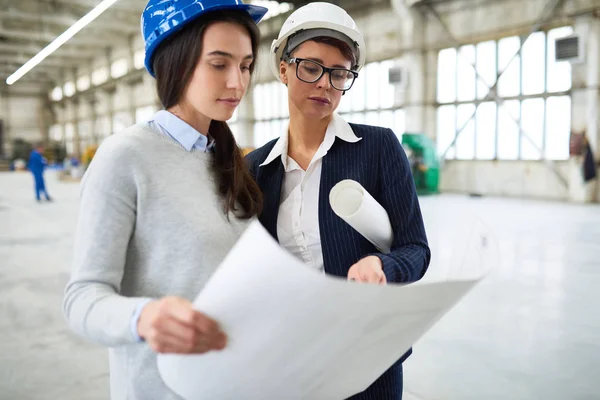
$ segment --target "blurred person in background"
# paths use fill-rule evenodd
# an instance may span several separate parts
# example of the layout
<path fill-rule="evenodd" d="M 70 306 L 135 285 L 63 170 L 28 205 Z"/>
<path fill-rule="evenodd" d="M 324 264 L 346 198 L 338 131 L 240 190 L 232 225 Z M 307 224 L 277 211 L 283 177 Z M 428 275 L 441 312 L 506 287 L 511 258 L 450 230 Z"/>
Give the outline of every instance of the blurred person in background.
<path fill-rule="evenodd" d="M 156 353 L 200 354 L 225 348 L 228 340 L 218 324 L 207 315 L 194 309 L 191 303 L 262 206 L 262 196 L 249 171 L 227 123 L 248 88 L 256 60 L 260 36 L 257 24 L 267 11 L 264 7 L 243 4 L 241 0 L 150 0 L 142 14 L 142 32 L 146 46 L 145 67 L 156 80 L 159 98 L 164 108 L 149 121 L 138 124 L 108 138 L 101 144 L 83 178 L 79 219 L 76 233 L 72 276 L 65 290 L 63 310 L 72 330 L 93 342 L 109 347 L 112 400 L 179 399 L 161 380 L 156 363 Z"/>
<path fill-rule="evenodd" d="M 351 17 L 340 7 L 328 3 L 314 2 L 300 8 L 289 16 L 272 46 L 269 63 L 274 74 L 287 87 L 290 117 L 288 127 L 279 138 L 268 143 L 247 156 L 251 171 L 263 192 L 265 204 L 259 220 L 279 243 L 311 268 L 329 274 L 364 283 L 378 284 L 414 282 L 422 278 L 429 264 L 430 252 L 409 162 L 394 132 L 390 129 L 373 126 L 350 124 L 335 112 L 343 95 L 351 88 L 365 62 L 365 41 Z M 345 179 L 352 179 L 361 184 L 387 211 L 393 230 L 394 238 L 390 253 L 382 254 L 366 239 L 335 215 L 329 204 L 329 194 L 334 185 Z M 411 354 L 410 350 L 365 391 L 352 397 L 353 400 L 398 400 L 402 399 L 403 381 L 402 362 Z M 339 310 L 347 314 L 352 310 Z"/>
<path fill-rule="evenodd" d="M 36 201 L 40 204 L 41 200 L 41 195 L 43 192 L 46 201 L 50 202 L 54 200 L 49 195 L 47 191 L 44 176 L 43 177 L 44 171 L 48 164 L 47 159 L 43 156 L 44 150 L 43 145 L 39 144 L 31 151 L 27 165 L 27 169 L 29 169 L 33 176 L 34 180 Z"/>

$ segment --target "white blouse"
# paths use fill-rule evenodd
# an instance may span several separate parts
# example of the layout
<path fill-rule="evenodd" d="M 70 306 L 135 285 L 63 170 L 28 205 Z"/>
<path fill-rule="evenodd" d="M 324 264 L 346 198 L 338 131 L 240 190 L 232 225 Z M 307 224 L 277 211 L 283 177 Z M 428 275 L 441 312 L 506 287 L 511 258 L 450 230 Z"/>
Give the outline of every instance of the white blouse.
<path fill-rule="evenodd" d="M 277 223 L 277 234 L 280 245 L 311 267 L 324 272 L 324 266 L 319 225 L 319 196 L 322 165 L 322 159 L 334 144 L 336 137 L 347 142 L 354 143 L 360 140 L 354 133 L 349 124 L 340 116 L 335 114 L 326 131 L 324 139 L 305 172 L 294 159 L 288 156 L 288 126 L 261 166 L 268 164 L 276 158 L 280 156 L 285 171 L 282 185 L 281 198 Z"/>

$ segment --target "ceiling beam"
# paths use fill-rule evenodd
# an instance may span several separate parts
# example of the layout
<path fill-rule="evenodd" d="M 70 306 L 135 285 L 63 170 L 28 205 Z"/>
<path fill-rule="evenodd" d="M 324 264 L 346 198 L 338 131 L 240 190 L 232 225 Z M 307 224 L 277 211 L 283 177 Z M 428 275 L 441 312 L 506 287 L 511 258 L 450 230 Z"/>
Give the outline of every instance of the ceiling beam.
<path fill-rule="evenodd" d="M 55 64 L 53 63 L 44 65 L 40 64 L 34 69 L 31 71 L 40 71 L 44 73 L 62 73 L 65 69 L 70 70 L 74 68 L 71 66 L 58 63 Z M 0 67 L 5 69 L 14 71 L 23 65 L 22 59 L 4 59 L 0 63 Z"/>
<path fill-rule="evenodd" d="M 131 14 L 135 14 L 140 17 L 146 2 L 138 2 L 139 6 L 128 5 L 126 1 L 121 0 L 112 5 L 109 9 L 120 10 Z M 86 12 L 91 10 L 99 4 L 99 0 L 52 0 L 53 3 L 59 4 L 63 4 L 76 7 L 82 8 L 87 10 Z M 35 0 L 39 3 L 46 3 L 48 0 Z"/>
<path fill-rule="evenodd" d="M 91 46 L 101 48 L 113 47 L 116 45 L 127 43 L 128 35 L 109 35 L 106 31 L 85 29 L 80 32 L 85 32 L 85 35 L 78 34 L 71 38 L 64 46 L 68 46 L 70 44 L 81 46 Z"/>
<path fill-rule="evenodd" d="M 84 59 L 79 62 L 72 60 L 63 59 L 56 57 L 48 58 L 42 61 L 36 68 L 45 66 L 62 68 L 67 67 L 74 67 L 83 64 L 90 61 Z M 22 65 L 31 59 L 25 56 L 19 55 L 13 55 L 11 56 L 2 56 L 2 61 L 6 62 L 10 62 Z"/>
<path fill-rule="evenodd" d="M 8 65 L 0 65 L 0 73 L 6 74 L 7 76 L 13 73 L 14 72 L 14 68 L 13 68 Z M 34 76 L 41 76 L 48 77 L 53 75 L 45 71 L 40 70 L 38 71 L 31 71 L 33 77 Z"/>
<path fill-rule="evenodd" d="M 60 74 L 64 68 L 56 65 L 49 65 L 43 66 L 39 65 L 36 69 L 31 71 L 39 71 L 44 73 L 53 74 Z M 7 71 L 14 72 L 23 65 L 21 63 L 10 61 L 0 64 L 1 69 Z"/>
<path fill-rule="evenodd" d="M 99 53 L 98 51 L 94 51 L 83 47 L 78 47 L 68 46 L 66 45 L 57 49 L 55 54 L 59 55 L 59 57 L 67 58 L 86 59 L 96 57 Z M 0 42 L 0 52 L 13 53 L 32 56 L 38 53 L 43 47 L 27 44 L 21 44 L 13 42 L 4 43 Z"/>
<path fill-rule="evenodd" d="M 42 79 L 53 80 L 53 79 L 52 75 L 39 71 L 34 73 L 32 72 L 31 78 L 36 79 Z M 3 78 L 4 81 L 7 77 L 11 75 L 13 71 L 12 71 L 1 66 L 0 67 L 0 74 Z"/>
<path fill-rule="evenodd" d="M 10 9 L 7 11 L 0 12 L 0 21 L 12 21 L 42 23 L 61 26 L 69 26 L 78 20 L 71 16 L 54 13 L 51 15 L 44 14 L 41 10 L 37 13 L 31 13 L 20 11 L 14 9 Z"/>
<path fill-rule="evenodd" d="M 82 45 L 102 47 L 109 47 L 115 44 L 115 43 L 126 42 L 127 38 L 122 35 L 108 35 L 106 31 L 101 31 L 95 30 L 93 31 L 87 30 L 88 35 L 83 35 L 79 34 L 70 39 L 65 45 L 70 43 Z M 55 34 L 48 32 L 43 32 L 27 31 L 12 29 L 0 29 L 0 40 L 3 36 L 5 38 L 21 40 L 26 40 L 39 43 L 48 44 L 54 40 L 60 33 Z M 89 34 L 93 32 L 93 36 Z"/>
<path fill-rule="evenodd" d="M 0 42 L 0 52 L 13 52 L 25 54 L 35 54 L 41 50 L 41 48 L 33 45 L 27 44 L 22 44 L 14 42 Z"/>
<path fill-rule="evenodd" d="M 38 23 L 42 23 L 50 25 L 55 25 L 66 29 L 75 23 L 79 18 L 73 14 L 55 13 L 48 15 L 41 13 L 29 13 L 21 11 L 9 10 L 8 11 L 0 13 L 0 21 L 18 21 Z M 109 29 L 116 32 L 129 33 L 137 32 L 138 28 L 134 25 L 125 21 L 119 21 L 112 18 L 103 18 L 104 20 L 98 27 L 105 29 Z M 93 21 L 89 26 L 94 26 L 96 21 Z M 85 31 L 87 27 L 83 29 Z"/>
<path fill-rule="evenodd" d="M 48 43 L 55 39 L 57 35 L 51 33 L 38 31 L 28 30 L 4 29 L 0 28 L 0 38 L 4 37 L 5 38 L 13 39 L 34 41 Z"/>

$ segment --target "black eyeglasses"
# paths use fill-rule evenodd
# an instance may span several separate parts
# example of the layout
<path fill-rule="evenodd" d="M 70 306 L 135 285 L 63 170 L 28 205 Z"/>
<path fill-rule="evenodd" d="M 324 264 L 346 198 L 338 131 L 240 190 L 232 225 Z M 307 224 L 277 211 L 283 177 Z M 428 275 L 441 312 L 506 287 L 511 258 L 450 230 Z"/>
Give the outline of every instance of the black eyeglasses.
<path fill-rule="evenodd" d="M 297 78 L 306 83 L 314 83 L 321 79 L 324 73 L 329 73 L 329 79 L 333 88 L 340 91 L 346 91 L 350 89 L 358 76 L 358 72 L 341 68 L 329 68 L 311 60 L 300 58 L 292 58 L 287 61 L 289 64 L 296 63 L 296 74 Z"/>

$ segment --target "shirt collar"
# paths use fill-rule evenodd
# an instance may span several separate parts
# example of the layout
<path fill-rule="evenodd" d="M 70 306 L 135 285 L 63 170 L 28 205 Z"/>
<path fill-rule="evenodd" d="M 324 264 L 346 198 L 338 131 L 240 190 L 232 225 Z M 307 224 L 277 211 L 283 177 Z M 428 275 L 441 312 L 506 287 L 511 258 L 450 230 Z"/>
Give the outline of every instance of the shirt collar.
<path fill-rule="evenodd" d="M 160 110 L 154 115 L 153 120 L 156 123 L 170 136 L 184 147 L 187 151 L 191 151 L 194 148 L 203 151 L 211 150 L 214 145 L 214 142 L 209 140 L 207 136 L 200 133 L 187 123 L 170 112 L 166 110 Z"/>
<path fill-rule="evenodd" d="M 355 143 L 363 139 L 358 137 L 357 137 L 348 123 L 341 116 L 334 112 L 332 120 L 328 126 L 324 141 L 325 146 L 321 146 L 320 150 L 323 149 L 326 153 L 332 146 L 336 137 L 349 143 Z M 281 157 L 284 167 L 287 165 L 288 141 L 288 135 L 289 121 L 285 128 L 285 132 L 280 137 L 263 163 L 258 166 L 263 166 L 269 164 L 278 157 Z"/>

